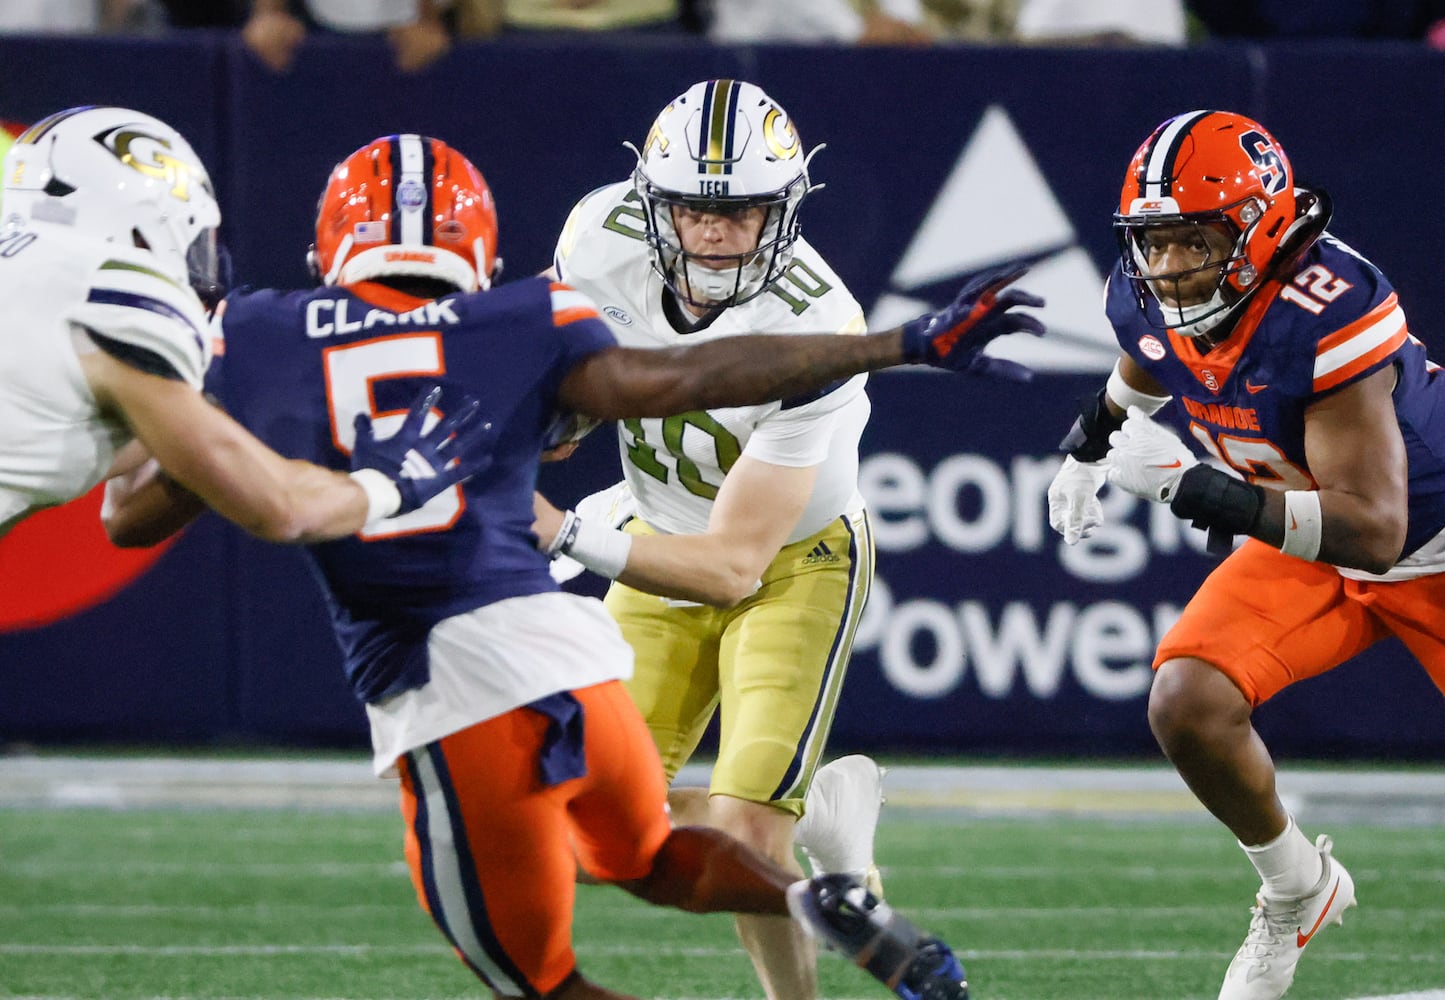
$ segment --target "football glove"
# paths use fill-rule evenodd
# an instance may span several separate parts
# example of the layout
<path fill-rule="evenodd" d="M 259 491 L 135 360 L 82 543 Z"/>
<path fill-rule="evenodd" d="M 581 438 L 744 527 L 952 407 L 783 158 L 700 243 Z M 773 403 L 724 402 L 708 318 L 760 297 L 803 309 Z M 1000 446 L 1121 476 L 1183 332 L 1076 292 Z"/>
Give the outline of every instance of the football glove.
<path fill-rule="evenodd" d="M 1015 264 L 979 275 L 966 284 L 952 303 L 937 312 L 927 313 L 902 325 L 904 359 L 961 372 L 991 375 L 1024 382 L 1032 377 L 1031 370 L 1018 363 L 985 355 L 983 351 L 988 342 L 1016 331 L 1040 336 L 1045 331 L 1042 322 L 1034 316 L 1014 311 L 1017 306 L 1037 307 L 1044 305 L 1043 299 L 1018 289 L 1004 289 L 1028 271 L 1027 265 Z"/>
<path fill-rule="evenodd" d="M 1155 422 L 1138 407 L 1130 406 L 1122 427 L 1110 435 L 1107 481 L 1140 498 L 1165 503 L 1172 501 L 1178 492 L 1180 481 L 1186 471 L 1199 463 L 1198 459 L 1171 430 Z"/>
<path fill-rule="evenodd" d="M 577 517 L 588 521 L 597 520 L 614 529 L 619 529 L 637 514 L 638 504 L 625 480 L 603 490 L 589 495 L 576 504 L 574 512 Z M 569 556 L 559 552 L 551 553 L 550 574 L 556 583 L 564 583 L 581 574 L 586 567 Z M 548 545 L 540 545 L 544 552 L 548 550 Z"/>
<path fill-rule="evenodd" d="M 492 462 L 494 437 L 493 424 L 480 421 L 480 403 L 468 398 L 455 412 L 445 416 L 428 432 L 423 432 L 427 417 L 441 395 L 441 386 L 432 386 L 416 397 L 398 431 L 389 438 L 375 439 L 370 414 L 358 413 L 354 421 L 355 439 L 351 460 L 351 470 L 373 469 L 387 477 L 397 489 L 401 502 L 392 516 L 409 513 L 439 494 L 485 470 Z"/>
<path fill-rule="evenodd" d="M 1067 544 L 1073 545 L 1091 534 L 1093 530 L 1103 524 L 1103 513 L 1098 493 L 1107 480 L 1108 466 L 1107 461 L 1081 462 L 1068 455 L 1050 485 L 1047 494 L 1050 526 L 1062 536 Z"/>

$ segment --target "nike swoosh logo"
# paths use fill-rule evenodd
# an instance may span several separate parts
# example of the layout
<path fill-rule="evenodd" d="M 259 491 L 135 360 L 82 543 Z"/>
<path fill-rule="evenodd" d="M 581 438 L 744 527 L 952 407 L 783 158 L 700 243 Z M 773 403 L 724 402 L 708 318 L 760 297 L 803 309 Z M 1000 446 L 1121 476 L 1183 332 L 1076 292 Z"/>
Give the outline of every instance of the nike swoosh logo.
<path fill-rule="evenodd" d="M 1255 394 L 1267 388 L 1269 384 L 1254 384 L 1246 379 L 1245 383 L 1245 387 L 1248 393 Z"/>
<path fill-rule="evenodd" d="M 1298 526 L 1297 521 L 1294 515 L 1291 515 L 1290 524 L 1289 530 L 1294 531 L 1298 531 Z"/>
<path fill-rule="evenodd" d="M 1339 882 L 1338 877 L 1328 900 L 1308 934 L 1297 930 L 1297 947 L 1301 949 L 1306 946 L 1318 930 L 1327 915 L 1339 888 Z"/>
<path fill-rule="evenodd" d="M 1182 464 L 1181 460 L 1177 459 L 1171 463 L 1165 464 L 1155 464 L 1150 466 L 1151 468 L 1166 469 L 1179 468 Z"/>

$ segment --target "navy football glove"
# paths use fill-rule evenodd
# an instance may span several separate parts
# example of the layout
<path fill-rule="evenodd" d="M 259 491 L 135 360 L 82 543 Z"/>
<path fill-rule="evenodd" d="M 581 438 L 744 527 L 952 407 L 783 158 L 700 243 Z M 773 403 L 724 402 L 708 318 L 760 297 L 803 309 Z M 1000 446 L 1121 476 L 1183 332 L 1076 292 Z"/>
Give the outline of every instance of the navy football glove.
<path fill-rule="evenodd" d="M 441 395 L 441 386 L 432 386 L 420 394 L 412 404 L 399 430 L 391 437 L 379 440 L 374 437 L 370 415 L 361 412 L 354 418 L 355 440 L 351 464 L 352 470 L 375 469 L 391 480 L 400 495 L 401 504 L 394 516 L 415 510 L 437 495 L 485 470 L 492 462 L 493 429 L 491 423 L 480 421 L 480 402 L 470 398 L 454 413 L 444 416 L 428 433 L 422 433 L 426 418 Z"/>
<path fill-rule="evenodd" d="M 995 338 L 1016 332 L 1043 335 L 1043 322 L 1031 315 L 1012 310 L 1019 306 L 1040 307 L 1044 300 L 1027 292 L 1005 288 L 1028 271 L 1027 265 L 1015 264 L 977 276 L 966 285 L 952 303 L 939 311 L 925 314 L 902 325 L 904 359 L 961 372 L 990 375 L 1027 382 L 1033 371 L 1018 363 L 985 355 L 983 348 Z"/>

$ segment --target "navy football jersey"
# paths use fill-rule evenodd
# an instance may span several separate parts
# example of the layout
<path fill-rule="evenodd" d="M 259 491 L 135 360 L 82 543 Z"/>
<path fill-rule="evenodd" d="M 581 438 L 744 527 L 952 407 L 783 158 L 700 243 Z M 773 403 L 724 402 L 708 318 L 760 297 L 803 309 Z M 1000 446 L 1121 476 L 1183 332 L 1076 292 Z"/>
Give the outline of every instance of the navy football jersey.
<path fill-rule="evenodd" d="M 1315 489 L 1304 449 L 1304 415 L 1309 404 L 1390 364 L 1396 367 L 1395 407 L 1409 461 L 1409 525 L 1404 555 L 1408 555 L 1445 528 L 1445 377 L 1410 333 L 1396 294 L 1381 271 L 1351 248 L 1325 233 L 1302 260 L 1292 280 L 1261 289 L 1223 345 L 1203 354 L 1191 338 L 1162 329 L 1157 304 L 1146 294 L 1147 317 L 1140 309 L 1133 289 L 1117 263 L 1108 283 L 1107 310 L 1122 349 L 1175 398 L 1197 443 L 1257 485 L 1284 490 Z"/>
<path fill-rule="evenodd" d="M 446 411 L 473 397 L 496 430 L 494 460 L 489 469 L 406 515 L 387 520 L 357 535 L 308 547 L 308 553 L 327 593 L 354 691 L 364 701 L 376 701 L 427 681 L 425 642 L 431 626 L 443 619 L 499 600 L 556 590 L 546 559 L 535 547 L 532 500 L 543 436 L 556 413 L 558 383 L 579 360 L 616 342 L 588 298 L 564 285 L 531 277 L 484 292 L 421 301 L 376 283 L 286 293 L 267 291 L 237 293 L 228 298 L 222 324 L 223 354 L 209 385 L 232 415 L 279 454 L 347 471 L 357 412 L 371 413 L 378 438 L 394 432 L 414 398 L 430 383 L 444 387 L 438 408 Z"/>

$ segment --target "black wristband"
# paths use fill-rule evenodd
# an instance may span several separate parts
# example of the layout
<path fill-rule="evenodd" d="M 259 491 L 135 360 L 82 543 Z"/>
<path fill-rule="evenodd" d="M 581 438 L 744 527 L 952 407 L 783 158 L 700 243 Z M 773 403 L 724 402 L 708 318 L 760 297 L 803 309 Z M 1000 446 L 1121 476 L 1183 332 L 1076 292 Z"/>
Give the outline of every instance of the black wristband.
<path fill-rule="evenodd" d="M 1255 527 L 1263 507 L 1264 489 L 1202 463 L 1187 470 L 1180 479 L 1178 490 L 1169 507 L 1175 516 L 1188 520 L 1195 527 L 1237 534 L 1249 534 Z"/>
<path fill-rule="evenodd" d="M 1123 418 L 1114 415 L 1105 402 L 1107 389 L 1101 389 L 1093 399 L 1085 403 L 1080 416 L 1060 444 L 1058 448 L 1080 462 L 1097 462 L 1105 458 L 1110 450 L 1109 438 L 1112 433 L 1123 426 Z"/>

